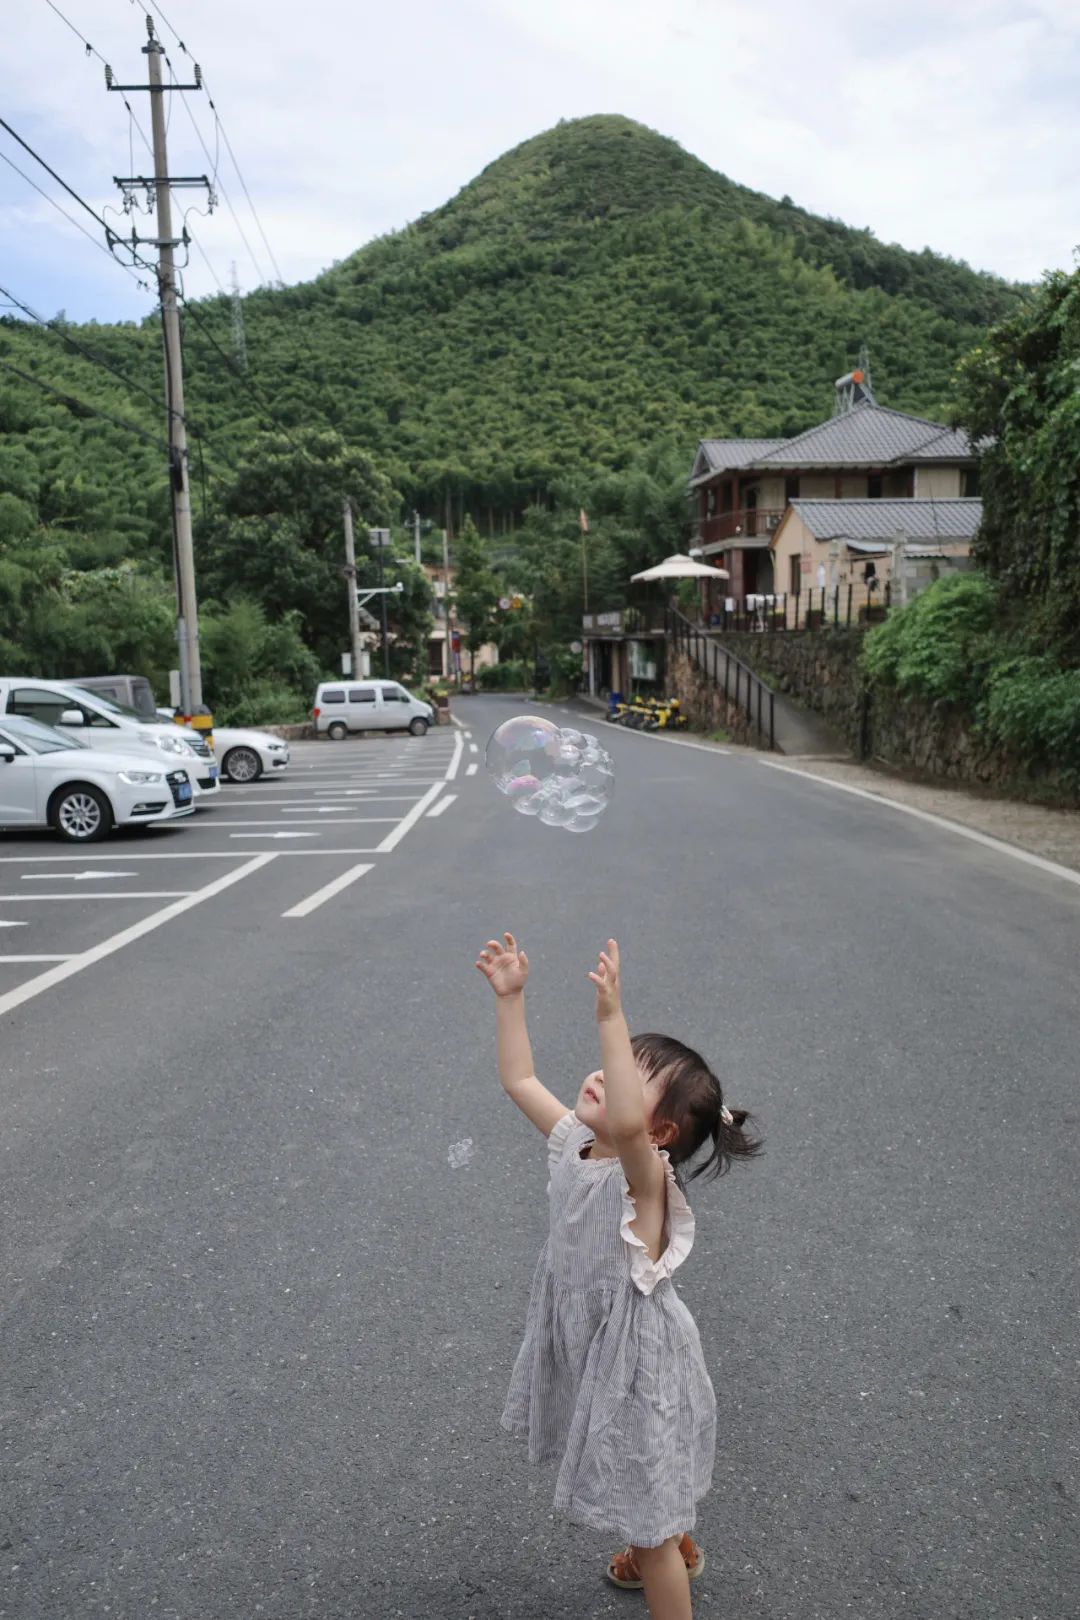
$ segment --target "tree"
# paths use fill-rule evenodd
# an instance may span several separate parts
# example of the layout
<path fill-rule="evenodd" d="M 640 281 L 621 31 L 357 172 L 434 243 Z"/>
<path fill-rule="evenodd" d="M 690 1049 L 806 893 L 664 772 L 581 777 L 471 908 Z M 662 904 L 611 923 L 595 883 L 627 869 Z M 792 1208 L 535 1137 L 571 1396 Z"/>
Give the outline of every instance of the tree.
<path fill-rule="evenodd" d="M 486 644 L 493 640 L 496 632 L 495 614 L 500 595 L 499 583 L 491 569 L 489 547 L 469 516 L 457 537 L 454 550 L 455 583 L 454 587 L 459 618 L 466 627 L 465 644 L 471 655 L 470 674 L 475 677 L 475 654 Z"/>

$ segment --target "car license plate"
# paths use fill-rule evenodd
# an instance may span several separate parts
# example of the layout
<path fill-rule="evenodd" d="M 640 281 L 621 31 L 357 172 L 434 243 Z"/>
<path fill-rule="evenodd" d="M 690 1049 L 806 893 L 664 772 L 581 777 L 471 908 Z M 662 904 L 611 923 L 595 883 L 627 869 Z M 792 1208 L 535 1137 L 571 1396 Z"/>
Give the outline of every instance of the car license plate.
<path fill-rule="evenodd" d="M 190 801 L 192 796 L 192 790 L 189 783 L 184 783 L 177 786 L 177 797 L 179 803 L 186 803 Z"/>
<path fill-rule="evenodd" d="M 218 768 L 216 765 L 212 765 L 209 769 L 209 774 L 211 781 L 216 780 L 218 775 Z"/>

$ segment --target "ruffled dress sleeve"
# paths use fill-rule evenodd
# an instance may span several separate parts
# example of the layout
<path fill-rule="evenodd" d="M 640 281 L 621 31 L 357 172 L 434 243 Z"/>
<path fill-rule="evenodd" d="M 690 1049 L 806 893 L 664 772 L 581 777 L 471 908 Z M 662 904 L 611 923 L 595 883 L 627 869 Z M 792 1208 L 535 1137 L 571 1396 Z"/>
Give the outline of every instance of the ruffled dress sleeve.
<path fill-rule="evenodd" d="M 573 1111 L 568 1111 L 553 1127 L 548 1137 L 548 1169 L 550 1177 L 566 1150 L 572 1133 L 580 1124 Z"/>
<path fill-rule="evenodd" d="M 622 1175 L 622 1215 L 620 1223 L 620 1234 L 630 1250 L 631 1277 L 636 1288 L 644 1295 L 649 1296 L 661 1281 L 671 1276 L 687 1257 L 692 1249 L 695 1232 L 695 1219 L 683 1192 L 679 1186 L 667 1151 L 657 1150 L 664 1164 L 667 1187 L 666 1231 L 667 1243 L 658 1260 L 652 1260 L 644 1243 L 630 1227 L 638 1214 L 626 1178 Z"/>

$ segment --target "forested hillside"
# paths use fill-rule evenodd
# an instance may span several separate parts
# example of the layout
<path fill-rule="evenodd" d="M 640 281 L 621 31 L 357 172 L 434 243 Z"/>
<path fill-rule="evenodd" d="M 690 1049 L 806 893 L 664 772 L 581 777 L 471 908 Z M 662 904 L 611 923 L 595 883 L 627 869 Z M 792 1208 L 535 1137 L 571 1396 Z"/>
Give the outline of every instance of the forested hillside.
<path fill-rule="evenodd" d="M 702 434 L 790 434 L 829 413 L 832 381 L 869 344 L 879 398 L 898 407 L 942 416 L 957 362 L 1021 296 L 1005 283 L 929 253 L 912 253 L 735 185 L 666 139 L 626 119 L 603 116 L 563 124 L 500 158 L 444 207 L 297 287 L 256 291 L 243 301 L 248 370 L 237 362 L 227 299 L 205 300 L 184 315 L 185 360 L 202 586 L 221 603 L 245 594 L 273 621 L 296 610 L 298 632 L 324 661 L 337 641 L 336 609 L 317 605 L 336 576 L 340 496 L 353 492 L 367 521 L 389 521 L 411 507 L 456 529 L 471 512 L 482 534 L 518 535 L 530 509 L 595 512 L 598 589 L 615 589 L 625 561 L 684 535 L 679 486 Z M 16 630 L 35 577 L 59 579 L 70 607 L 73 574 L 130 565 L 156 588 L 168 586 L 169 538 L 158 325 L 71 328 L 71 338 L 111 363 L 134 387 L 94 365 L 54 331 L 7 319 L 0 323 L 0 361 L 145 430 L 143 440 L 12 373 L 0 370 L 0 638 L 52 664 L 69 656 Z M 605 551 L 605 525 L 623 538 Z M 360 480 L 350 492 L 341 486 L 349 468 Z"/>

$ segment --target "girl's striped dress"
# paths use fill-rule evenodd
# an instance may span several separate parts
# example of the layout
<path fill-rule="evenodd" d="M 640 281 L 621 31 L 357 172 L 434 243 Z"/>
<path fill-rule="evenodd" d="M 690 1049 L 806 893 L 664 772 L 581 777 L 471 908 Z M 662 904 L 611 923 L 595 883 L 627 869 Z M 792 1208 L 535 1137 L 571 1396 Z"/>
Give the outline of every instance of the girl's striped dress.
<path fill-rule="evenodd" d="M 573 1522 L 612 1534 L 633 1546 L 654 1546 L 694 1528 L 697 1501 L 710 1486 L 714 1455 L 716 1404 L 693 1317 L 676 1293 L 670 1277 L 692 1248 L 695 1221 L 664 1152 L 667 1175 L 667 1218 L 664 1250 L 655 1264 L 629 1225 L 637 1215 L 619 1159 L 582 1159 L 594 1137 L 572 1112 L 558 1121 L 549 1138 L 550 1231 L 534 1276 L 523 1343 L 515 1364 L 502 1422 L 513 1433 L 528 1437 L 530 1461 L 561 1459 L 554 1506 Z"/>

